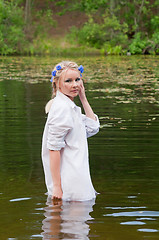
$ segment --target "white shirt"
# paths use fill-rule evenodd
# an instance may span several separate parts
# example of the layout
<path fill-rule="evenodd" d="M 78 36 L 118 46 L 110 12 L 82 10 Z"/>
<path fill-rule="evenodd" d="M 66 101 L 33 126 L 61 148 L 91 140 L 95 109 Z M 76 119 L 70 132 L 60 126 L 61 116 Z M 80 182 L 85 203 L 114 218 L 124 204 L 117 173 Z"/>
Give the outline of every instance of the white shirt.
<path fill-rule="evenodd" d="M 99 121 L 97 116 L 95 115 L 97 120 L 96 121 L 87 117 L 81 113 L 81 108 L 77 106 L 72 100 L 65 95 L 58 91 L 55 98 L 54 97 L 53 103 L 49 112 L 47 120 L 45 126 L 43 135 L 42 146 L 42 158 L 45 176 L 45 180 L 48 191 L 48 195 L 52 196 L 53 188 L 53 182 L 51 174 L 50 167 L 49 150 L 60 150 L 61 158 L 61 183 L 63 194 L 63 200 L 68 200 L 81 201 L 90 200 L 94 198 L 96 193 L 93 187 L 92 182 L 90 176 L 88 154 L 88 149 L 87 138 L 96 134 L 99 130 Z"/>

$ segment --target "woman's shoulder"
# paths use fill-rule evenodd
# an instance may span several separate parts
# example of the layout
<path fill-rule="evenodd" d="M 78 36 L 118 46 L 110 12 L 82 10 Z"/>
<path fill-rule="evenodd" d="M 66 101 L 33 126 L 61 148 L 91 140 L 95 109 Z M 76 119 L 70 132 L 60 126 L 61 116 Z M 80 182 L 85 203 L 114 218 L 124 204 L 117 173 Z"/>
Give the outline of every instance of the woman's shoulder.
<path fill-rule="evenodd" d="M 70 108 L 69 104 L 65 101 L 63 100 L 65 99 L 60 98 L 57 96 L 56 98 L 55 96 L 52 106 L 53 109 L 59 109 L 68 110 Z"/>
<path fill-rule="evenodd" d="M 70 113 L 70 107 L 68 103 L 57 97 L 55 97 L 51 103 L 50 102 L 51 106 L 49 113 L 50 116 L 62 116 L 69 115 Z"/>

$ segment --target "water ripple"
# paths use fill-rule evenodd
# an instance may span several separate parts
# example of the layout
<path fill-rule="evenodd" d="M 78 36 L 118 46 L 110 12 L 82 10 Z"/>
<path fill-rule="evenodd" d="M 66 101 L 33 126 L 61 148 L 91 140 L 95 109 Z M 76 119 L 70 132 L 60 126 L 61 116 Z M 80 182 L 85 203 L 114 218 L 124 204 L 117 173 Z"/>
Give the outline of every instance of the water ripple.
<path fill-rule="evenodd" d="M 124 225 L 142 225 L 146 224 L 146 223 L 139 221 L 130 221 L 126 222 L 122 222 L 119 224 Z"/>
<path fill-rule="evenodd" d="M 151 232 L 149 233 L 155 232 L 159 232 L 157 229 L 138 229 L 138 231 L 143 232 Z"/>
<path fill-rule="evenodd" d="M 136 218 L 136 220 L 142 220 L 155 221 L 157 219 L 153 218 Z"/>
<path fill-rule="evenodd" d="M 19 198 L 8 200 L 11 202 L 15 202 L 19 201 L 30 200 L 32 198 L 28 197 L 25 197 L 27 198 Z"/>
<path fill-rule="evenodd" d="M 144 206 L 140 206 L 142 207 L 104 207 L 107 209 L 117 210 L 120 209 L 136 209 L 147 208 Z"/>
<path fill-rule="evenodd" d="M 152 217 L 159 217 L 159 211 L 135 211 L 133 212 L 122 212 L 109 214 L 105 214 L 102 216 L 110 216 L 117 217 L 124 216 L 128 217 L 126 216 L 137 217 L 143 216 Z"/>

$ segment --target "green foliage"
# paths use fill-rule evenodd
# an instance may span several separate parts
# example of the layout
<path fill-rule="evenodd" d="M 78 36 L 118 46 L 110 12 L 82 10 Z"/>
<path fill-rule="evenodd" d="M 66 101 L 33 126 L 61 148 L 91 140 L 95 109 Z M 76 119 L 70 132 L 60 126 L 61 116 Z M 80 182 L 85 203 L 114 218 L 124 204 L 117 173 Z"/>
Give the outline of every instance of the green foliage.
<path fill-rule="evenodd" d="M 71 33 L 67 36 L 72 40 L 74 40 L 74 38 L 81 44 L 86 44 L 88 46 L 95 46 L 96 48 L 100 48 L 100 46 L 102 43 L 102 33 L 100 25 L 96 23 L 94 23 L 92 18 L 90 18 L 88 22 L 84 25 L 84 27 L 79 30 L 78 28 L 74 27 L 71 29 Z"/>
<path fill-rule="evenodd" d="M 141 33 L 137 33 L 134 38 L 132 42 L 129 47 L 130 52 L 133 54 L 142 54 L 144 49 L 146 48 L 147 43 L 146 39 L 142 39 L 141 37 Z"/>
<path fill-rule="evenodd" d="M 152 53 L 154 53 L 159 54 L 159 30 L 155 32 L 152 36 Z"/>
<path fill-rule="evenodd" d="M 64 47 L 62 45 L 64 44 L 63 40 L 65 39 L 55 39 L 41 38 L 41 37 L 33 40 L 33 42 L 27 45 L 28 46 L 24 48 L 23 51 L 25 55 L 43 55 L 62 56 L 75 56 L 96 55 L 98 54 L 99 56 L 100 52 L 96 49 L 94 48 L 90 48 L 83 46 L 77 48 L 77 46 L 72 45 L 70 46 L 68 45 Z"/>
<path fill-rule="evenodd" d="M 159 54 L 159 31 L 157 32 L 156 32 L 152 35 L 151 39 L 148 39 L 148 37 L 142 36 L 142 34 L 140 32 L 136 34 L 132 42 L 129 47 L 130 52 L 133 54 L 146 54 L 144 53 L 151 54 Z"/>
<path fill-rule="evenodd" d="M 106 40 L 111 42 L 111 45 L 116 46 L 114 45 L 121 44 L 125 44 L 127 40 L 127 36 L 126 33 L 128 29 L 128 27 L 126 23 L 123 23 L 121 24 L 117 17 L 114 15 L 109 15 L 107 12 L 103 17 L 104 22 L 102 26 L 102 30 L 105 34 L 105 38 Z"/>
<path fill-rule="evenodd" d="M 112 15 L 113 16 L 106 14 L 103 16 L 103 22 L 99 24 L 91 17 L 89 19 L 81 29 L 76 29 L 78 28 L 74 27 L 71 29 L 71 33 L 67 36 L 71 41 L 75 40 L 80 44 L 85 44 L 88 46 L 99 48 L 99 49 L 104 47 L 106 43 L 109 43 L 111 47 L 115 47 L 117 45 L 122 45 L 126 44 L 127 38 L 126 32 L 127 30 L 127 24 L 123 23 L 123 24 L 120 23 L 116 16 Z"/>
<path fill-rule="evenodd" d="M 74 4 L 73 9 L 74 9 L 78 10 L 83 11 L 89 14 L 91 13 L 95 13 L 99 8 L 101 9 L 105 9 L 107 5 L 110 2 L 107 0 L 92 0 L 94 1 L 90 0 L 82 0 L 80 1 L 75 1 Z"/>
<path fill-rule="evenodd" d="M 13 54 L 20 51 L 24 42 L 24 31 L 23 33 L 24 26 L 23 13 L 22 8 L 18 7 L 16 3 L 13 1 L 8 1 L 0 0 L 0 54 L 2 55 Z"/>
<path fill-rule="evenodd" d="M 151 25 L 153 30 L 159 29 L 159 16 L 153 16 L 151 19 Z"/>
<path fill-rule="evenodd" d="M 41 35 L 42 37 L 47 36 L 47 34 L 51 29 L 52 27 L 56 27 L 56 22 L 57 21 L 53 20 L 53 14 L 51 9 L 46 9 L 48 10 L 40 10 L 34 13 L 34 20 L 32 24 L 32 32 L 34 33 L 33 37 L 35 38 Z"/>
<path fill-rule="evenodd" d="M 101 54 L 104 55 L 122 55 L 124 52 L 121 45 L 117 45 L 113 47 L 111 44 L 107 43 L 105 44 L 104 45 L 101 50 Z"/>
<path fill-rule="evenodd" d="M 64 7 L 66 4 L 66 0 L 62 0 L 57 2 L 56 1 L 56 6 L 60 6 Z"/>
<path fill-rule="evenodd" d="M 68 11 L 77 11 L 84 12 L 89 15 L 90 14 L 96 13 L 99 9 L 103 14 L 105 10 L 109 5 L 109 1 L 107 0 L 82 0 L 76 1 L 78 0 L 71 1 L 61 0 L 57 0 L 56 1 L 55 5 L 58 6 L 59 6 L 63 9 L 59 12 L 58 11 L 58 15 L 62 15 L 66 13 Z M 56 0 L 54 0 L 47 0 L 51 2 L 54 1 Z"/>
<path fill-rule="evenodd" d="M 115 0 L 76 0 L 72 1 L 60 0 L 47 0 L 38 2 L 33 0 L 30 3 L 28 18 L 28 23 L 26 20 L 26 10 L 25 5 L 27 0 L 0 0 L 0 55 L 25 53 L 34 54 L 48 54 L 52 53 L 52 42 L 45 39 L 56 38 L 53 34 L 52 28 L 57 26 L 59 24 L 54 19 L 55 14 L 61 16 L 67 12 L 71 17 L 71 11 L 76 11 L 78 19 L 78 12 L 83 11 L 88 18 L 84 25 L 79 28 L 75 27 L 75 26 L 71 28 L 70 32 L 67 36 L 68 41 L 73 47 L 78 46 L 96 49 L 103 54 L 113 54 L 117 55 L 125 53 L 128 49 L 133 54 L 159 54 L 159 18 L 158 13 L 159 7 L 159 0 L 149 1 L 151 0 L 121 0 L 123 1 Z M 80 23 L 80 18 L 77 24 L 78 26 Z M 61 45 L 57 44 L 56 49 Z M 55 6 L 56 12 L 53 11 Z M 65 21 L 63 25 L 65 28 Z M 26 23 L 24 23 L 24 17 Z"/>
<path fill-rule="evenodd" d="M 100 48 L 102 54 L 122 54 L 125 48 L 124 52 L 128 50 L 133 54 L 148 54 L 152 53 L 158 54 L 159 50 L 159 39 L 158 35 L 159 31 L 159 19 L 158 15 L 153 14 L 157 11 L 159 1 L 157 0 L 152 3 L 150 0 L 134 0 L 133 2 L 130 0 L 116 1 L 112 0 L 108 2 L 107 0 L 96 1 L 85 0 L 87 1 L 79 0 L 80 1 L 75 1 L 74 6 L 88 14 L 88 20 L 82 28 L 78 29 L 73 27 L 69 36 L 70 41 L 76 40 L 80 44 L 98 48 Z M 103 15 L 103 8 L 106 11 Z"/>

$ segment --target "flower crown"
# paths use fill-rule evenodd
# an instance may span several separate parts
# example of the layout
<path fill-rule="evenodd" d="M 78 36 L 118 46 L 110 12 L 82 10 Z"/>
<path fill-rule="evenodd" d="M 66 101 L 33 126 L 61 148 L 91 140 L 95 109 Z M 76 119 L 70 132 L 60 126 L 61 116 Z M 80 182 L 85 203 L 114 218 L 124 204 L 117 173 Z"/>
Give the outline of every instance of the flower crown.
<path fill-rule="evenodd" d="M 56 68 L 56 70 L 52 71 L 52 77 L 50 81 L 53 82 L 53 80 L 56 75 L 57 71 L 62 69 L 63 68 L 59 65 L 57 65 Z M 82 73 L 84 72 L 84 68 L 81 64 L 78 68 L 78 69 L 80 72 L 80 77 L 82 77 Z"/>

